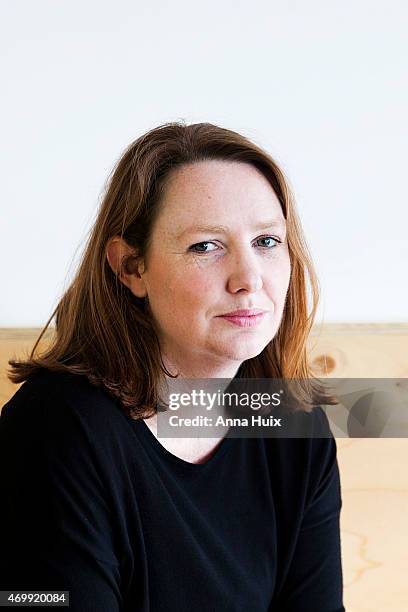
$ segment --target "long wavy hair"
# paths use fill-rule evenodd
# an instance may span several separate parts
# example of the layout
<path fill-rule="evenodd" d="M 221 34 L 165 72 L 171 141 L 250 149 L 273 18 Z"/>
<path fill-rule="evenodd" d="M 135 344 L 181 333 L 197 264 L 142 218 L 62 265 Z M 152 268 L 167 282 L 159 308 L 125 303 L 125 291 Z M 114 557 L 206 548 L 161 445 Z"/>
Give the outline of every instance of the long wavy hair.
<path fill-rule="evenodd" d="M 269 182 L 280 202 L 287 227 L 287 239 L 291 265 L 291 276 L 281 323 L 275 336 L 260 354 L 243 362 L 238 371 L 236 378 L 275 378 L 298 381 L 298 408 L 310 413 L 314 405 L 338 403 L 312 373 L 307 354 L 306 343 L 314 320 L 319 298 L 318 282 L 296 210 L 294 198 L 284 173 L 268 153 L 239 133 L 208 123 L 187 125 L 183 122 L 170 122 L 152 129 L 130 144 L 113 169 L 75 276 L 37 339 L 29 357 L 9 360 L 8 378 L 16 384 L 44 369 L 86 376 L 92 384 L 101 387 L 118 401 L 127 415 L 138 419 L 154 414 L 160 398 L 159 385 L 166 375 L 172 377 L 163 362 L 157 333 L 145 301 L 135 296 L 118 278 L 107 261 L 106 250 L 108 242 L 113 236 L 120 236 L 143 258 L 147 253 L 153 225 L 159 210 L 169 172 L 179 166 L 205 160 L 222 160 L 244 162 L 257 168 Z M 39 344 L 55 316 L 55 331 L 45 350 L 39 351 Z M 307 295 L 308 284 L 311 291 L 311 304 L 309 313 Z M 128 267 L 131 263 L 129 256 L 123 258 L 122 265 Z"/>

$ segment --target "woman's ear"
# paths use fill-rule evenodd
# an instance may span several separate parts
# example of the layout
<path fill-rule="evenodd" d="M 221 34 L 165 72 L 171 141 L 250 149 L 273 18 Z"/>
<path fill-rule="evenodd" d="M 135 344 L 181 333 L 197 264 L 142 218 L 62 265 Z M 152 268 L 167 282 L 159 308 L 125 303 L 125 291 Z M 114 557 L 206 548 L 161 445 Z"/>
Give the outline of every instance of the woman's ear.
<path fill-rule="evenodd" d="M 147 296 L 146 286 L 142 276 L 144 272 L 144 264 L 142 258 L 137 257 L 135 249 L 129 246 L 123 238 L 116 236 L 109 240 L 106 249 L 106 254 L 107 260 L 113 272 L 132 292 L 136 297 L 143 298 Z"/>

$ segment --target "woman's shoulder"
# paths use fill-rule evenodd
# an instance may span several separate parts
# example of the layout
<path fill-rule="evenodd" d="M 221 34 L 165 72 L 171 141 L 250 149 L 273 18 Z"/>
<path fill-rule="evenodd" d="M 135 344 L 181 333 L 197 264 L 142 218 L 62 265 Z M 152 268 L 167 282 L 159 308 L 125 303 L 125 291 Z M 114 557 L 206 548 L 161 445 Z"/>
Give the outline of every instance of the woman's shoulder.
<path fill-rule="evenodd" d="M 279 472 L 284 481 L 296 479 L 312 482 L 321 478 L 328 469 L 332 469 L 336 462 L 337 454 L 336 441 L 331 430 L 330 421 L 323 406 L 314 406 L 312 410 L 299 412 L 290 417 L 285 421 L 282 417 L 282 425 L 288 429 L 289 435 L 283 431 L 276 437 L 271 437 L 267 440 L 268 452 L 275 471 Z"/>
<path fill-rule="evenodd" d="M 309 412 L 300 413 L 296 418 L 305 428 L 305 437 L 289 437 L 271 438 L 267 440 L 270 471 L 277 502 L 276 503 L 282 520 L 282 513 L 288 516 L 284 520 L 295 532 L 295 525 L 302 523 L 304 527 L 317 523 L 338 514 L 341 508 L 341 493 L 336 441 L 330 429 L 330 423 L 324 407 L 316 406 Z"/>
<path fill-rule="evenodd" d="M 54 427 L 59 428 L 63 426 L 68 427 L 75 421 L 90 431 L 96 432 L 105 429 L 110 430 L 114 422 L 123 423 L 126 418 L 119 406 L 103 389 L 92 384 L 85 376 L 64 372 L 58 372 L 44 369 L 29 377 L 3 407 L 1 412 L 0 425 L 5 426 L 21 427 L 22 429 L 46 427 L 50 430 Z"/>

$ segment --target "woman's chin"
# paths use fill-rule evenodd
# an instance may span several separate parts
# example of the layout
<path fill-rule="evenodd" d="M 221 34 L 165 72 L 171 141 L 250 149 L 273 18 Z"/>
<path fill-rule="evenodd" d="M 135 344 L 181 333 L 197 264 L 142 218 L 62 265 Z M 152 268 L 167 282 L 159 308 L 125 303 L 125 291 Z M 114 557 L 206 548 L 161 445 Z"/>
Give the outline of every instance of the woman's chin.
<path fill-rule="evenodd" d="M 270 340 L 262 342 L 254 339 L 250 341 L 247 338 L 246 342 L 242 340 L 238 341 L 233 341 L 226 344 L 221 348 L 220 352 L 223 353 L 226 358 L 236 361 L 244 361 L 258 356 L 263 350 Z"/>

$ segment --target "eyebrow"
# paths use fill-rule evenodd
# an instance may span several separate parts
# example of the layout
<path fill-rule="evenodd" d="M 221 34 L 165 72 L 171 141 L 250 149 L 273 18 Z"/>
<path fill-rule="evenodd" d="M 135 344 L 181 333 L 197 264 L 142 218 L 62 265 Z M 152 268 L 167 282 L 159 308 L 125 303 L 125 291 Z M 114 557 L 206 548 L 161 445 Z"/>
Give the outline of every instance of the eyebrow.
<path fill-rule="evenodd" d="M 187 233 L 210 233 L 225 234 L 229 231 L 227 227 L 220 225 L 211 226 L 209 225 L 194 225 L 187 228 L 177 235 L 177 238 L 181 238 L 183 236 Z M 256 231 L 272 228 L 284 229 L 286 225 L 284 220 L 271 220 L 259 224 L 251 228 Z"/>

